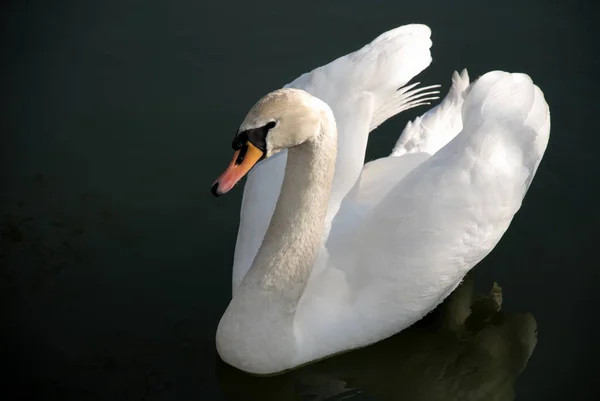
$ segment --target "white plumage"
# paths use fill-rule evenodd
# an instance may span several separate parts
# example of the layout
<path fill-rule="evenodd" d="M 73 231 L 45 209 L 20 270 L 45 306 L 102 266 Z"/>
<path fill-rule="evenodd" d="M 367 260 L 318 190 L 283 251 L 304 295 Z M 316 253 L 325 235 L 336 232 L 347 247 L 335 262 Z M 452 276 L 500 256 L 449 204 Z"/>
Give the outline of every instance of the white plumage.
<path fill-rule="evenodd" d="M 272 294 L 244 279 L 261 257 L 255 257 L 263 242 L 281 190 L 288 154 L 286 150 L 257 164 L 249 174 L 245 187 L 233 269 L 233 299 L 220 324 L 216 344 L 223 360 L 248 372 L 262 374 L 275 373 L 345 350 L 365 346 L 395 334 L 424 316 L 456 288 L 466 273 L 495 247 L 519 208 L 544 153 L 549 138 L 550 122 L 549 110 L 542 93 L 527 75 L 493 71 L 470 84 L 466 70 L 452 76 L 452 87 L 441 103 L 405 127 L 390 156 L 363 164 L 369 132 L 397 112 L 428 102 L 436 93 L 429 87 L 414 91 L 414 85 L 398 90 L 430 64 L 430 29 L 423 25 L 406 25 L 385 33 L 363 48 L 301 76 L 286 86 L 303 90 L 327 103 L 334 115 L 338 133 L 335 172 L 322 234 L 323 240 L 306 282 L 293 283 L 303 290 L 298 301 L 286 296 L 286 283 L 271 282 Z M 287 258 L 274 252 L 273 258 Z"/>

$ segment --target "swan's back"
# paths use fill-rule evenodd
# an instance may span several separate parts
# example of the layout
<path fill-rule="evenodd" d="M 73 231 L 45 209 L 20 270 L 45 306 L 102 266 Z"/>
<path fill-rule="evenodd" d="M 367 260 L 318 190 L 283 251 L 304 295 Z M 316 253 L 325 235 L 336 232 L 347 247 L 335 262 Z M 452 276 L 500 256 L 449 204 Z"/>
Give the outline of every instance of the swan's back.
<path fill-rule="evenodd" d="M 536 171 L 548 143 L 550 123 L 549 110 L 542 93 L 527 75 L 496 71 L 484 75 L 471 86 L 462 108 L 463 129 L 454 139 L 428 159 L 413 169 L 372 209 L 348 240 L 337 243 L 328 249 L 328 266 L 319 277 L 311 278 L 296 314 L 296 325 L 302 345 L 298 355 L 303 359 L 329 352 L 362 346 L 391 335 L 407 327 L 422 317 L 442 301 L 460 282 L 466 273 L 495 247 L 517 212 Z"/>

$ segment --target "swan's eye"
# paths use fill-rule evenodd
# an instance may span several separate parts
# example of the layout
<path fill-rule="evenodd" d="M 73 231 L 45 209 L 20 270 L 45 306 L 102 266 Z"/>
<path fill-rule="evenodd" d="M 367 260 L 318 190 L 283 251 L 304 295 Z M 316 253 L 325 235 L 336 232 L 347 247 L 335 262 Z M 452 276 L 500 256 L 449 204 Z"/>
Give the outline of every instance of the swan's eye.
<path fill-rule="evenodd" d="M 241 149 L 243 145 L 244 145 L 248 138 L 245 132 L 241 133 L 237 132 L 232 142 L 232 146 L 233 150 L 237 150 Z"/>
<path fill-rule="evenodd" d="M 258 148 L 264 151 L 266 150 L 266 136 L 269 130 L 273 128 L 277 125 L 277 121 L 271 121 L 265 125 L 257 128 L 248 129 L 243 131 L 238 131 L 235 136 L 232 143 L 232 148 L 235 150 L 240 150 L 248 141 Z"/>
<path fill-rule="evenodd" d="M 237 158 L 235 163 L 236 165 L 240 165 L 243 161 L 245 157 L 248 150 L 248 146 L 246 145 L 241 147 L 240 152 Z"/>

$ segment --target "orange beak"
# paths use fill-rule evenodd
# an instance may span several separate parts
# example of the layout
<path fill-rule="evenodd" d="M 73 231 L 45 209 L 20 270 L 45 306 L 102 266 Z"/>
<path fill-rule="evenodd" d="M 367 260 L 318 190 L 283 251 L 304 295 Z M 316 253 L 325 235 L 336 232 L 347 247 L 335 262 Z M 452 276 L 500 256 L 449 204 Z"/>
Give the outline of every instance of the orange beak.
<path fill-rule="evenodd" d="M 264 156 L 264 152 L 248 141 L 241 149 L 236 151 L 231 162 L 227 168 L 217 179 L 213 184 L 211 191 L 214 196 L 219 196 L 224 194 L 231 190 L 254 166 Z"/>

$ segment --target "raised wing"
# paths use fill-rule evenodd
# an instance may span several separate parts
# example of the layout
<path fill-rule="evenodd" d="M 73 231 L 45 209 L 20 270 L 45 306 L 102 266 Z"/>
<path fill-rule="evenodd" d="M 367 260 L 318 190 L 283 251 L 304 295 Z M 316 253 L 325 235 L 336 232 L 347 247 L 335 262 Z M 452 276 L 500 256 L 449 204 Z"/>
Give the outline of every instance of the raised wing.
<path fill-rule="evenodd" d="M 441 103 L 406 125 L 391 155 L 370 162 L 365 165 L 359 178 L 353 188 L 343 200 L 339 211 L 334 218 L 330 237 L 328 239 L 328 247 L 336 242 L 343 242 L 362 222 L 367 214 L 411 171 L 426 160 L 440 149 L 460 132 L 462 128 L 462 106 L 469 87 L 469 78 L 466 69 L 460 74 L 453 72 L 451 87 Z"/>
<path fill-rule="evenodd" d="M 418 320 L 441 302 L 460 282 L 466 273 L 492 250 L 508 228 L 526 193 L 545 151 L 549 138 L 550 118 L 548 106 L 541 91 L 527 75 L 495 71 L 484 75 L 472 85 L 462 108 L 463 130 L 445 146 L 411 171 L 369 212 L 347 241 L 328 247 L 327 264 L 321 275 L 309 281 L 296 315 L 296 325 L 306 354 L 339 350 L 363 346 L 398 332 Z"/>

